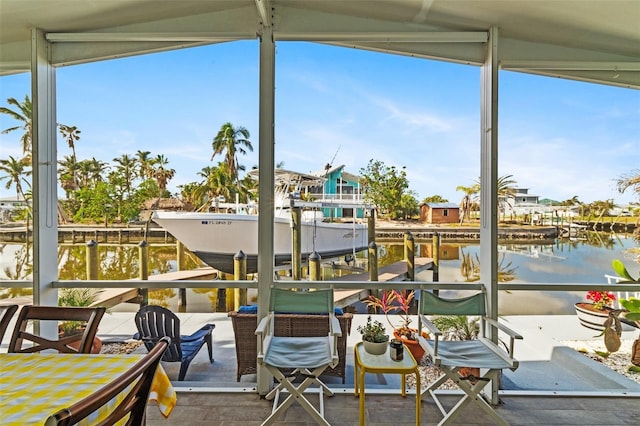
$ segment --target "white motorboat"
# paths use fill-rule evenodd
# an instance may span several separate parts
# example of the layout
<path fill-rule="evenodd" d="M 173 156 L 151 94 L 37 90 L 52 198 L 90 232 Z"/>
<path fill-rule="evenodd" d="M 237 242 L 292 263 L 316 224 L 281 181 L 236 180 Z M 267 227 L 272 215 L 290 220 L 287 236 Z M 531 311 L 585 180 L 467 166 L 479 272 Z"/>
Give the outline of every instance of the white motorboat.
<path fill-rule="evenodd" d="M 247 256 L 247 273 L 257 273 L 258 239 L 258 223 L 257 206 L 237 203 L 222 203 L 218 200 L 212 205 L 219 211 L 206 213 L 190 212 L 155 211 L 152 216 L 152 220 L 164 228 L 207 264 L 222 272 L 233 273 L 233 257 L 241 251 Z M 322 209 L 359 206 L 365 208 L 365 204 L 357 203 L 348 205 L 319 200 L 315 202 L 299 202 L 306 209 L 302 211 L 301 230 L 301 254 L 303 262 L 315 251 L 325 260 L 351 254 L 367 249 L 368 245 L 367 223 L 357 223 L 355 216 L 351 222 L 333 222 L 324 220 Z M 305 194 L 310 187 L 317 187 L 323 184 L 325 178 L 278 169 L 275 174 L 274 260 L 276 268 L 291 263 L 292 247 L 291 200 L 299 201 L 301 193 Z M 254 170 L 250 174 L 256 178 L 258 172 Z"/>

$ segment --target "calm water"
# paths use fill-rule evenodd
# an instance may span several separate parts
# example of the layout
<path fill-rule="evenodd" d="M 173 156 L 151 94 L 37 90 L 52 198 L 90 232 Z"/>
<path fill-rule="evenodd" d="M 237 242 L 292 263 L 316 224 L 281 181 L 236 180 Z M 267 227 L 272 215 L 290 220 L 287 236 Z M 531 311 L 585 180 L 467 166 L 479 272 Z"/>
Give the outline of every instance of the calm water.
<path fill-rule="evenodd" d="M 611 261 L 617 258 L 623 260 L 633 277 L 640 275 L 640 254 L 637 249 L 640 244 L 630 236 L 595 233 L 588 233 L 584 239 L 573 241 L 557 241 L 551 244 L 511 244 L 499 246 L 500 253 L 499 274 L 501 280 L 516 283 L 606 283 L 605 274 L 612 274 Z M 573 303 L 583 300 L 584 293 L 532 292 L 500 292 L 500 314 L 573 314 Z M 445 242 L 440 249 L 440 281 L 473 282 L 479 280 L 479 244 L 449 244 Z M 100 244 L 98 250 L 100 265 L 99 279 L 116 280 L 134 279 L 138 277 L 138 245 Z M 23 244 L 7 243 L 0 245 L 0 279 L 30 279 L 32 265 L 30 247 Z M 86 247 L 82 244 L 60 246 L 58 256 L 60 280 L 86 279 Z M 149 243 L 149 262 L 150 274 L 158 274 L 176 270 L 176 247 L 172 245 Z M 187 295 L 187 311 L 196 311 L 224 310 L 216 289 L 189 289 Z M 403 246 L 398 242 L 378 242 L 378 251 L 380 266 L 403 259 Z M 167 306 L 178 311 L 178 292 L 175 288 L 150 292 L 150 302 Z M 0 287 L 0 298 L 14 297 L 30 294 L 31 289 L 10 289 Z M 430 242 L 423 243 L 417 242 L 416 256 L 431 257 Z M 199 260 L 191 254 L 186 255 L 186 269 L 201 267 Z M 137 305 L 119 305 L 114 310 L 137 310 Z M 326 279 L 342 272 L 324 268 L 324 275 Z"/>

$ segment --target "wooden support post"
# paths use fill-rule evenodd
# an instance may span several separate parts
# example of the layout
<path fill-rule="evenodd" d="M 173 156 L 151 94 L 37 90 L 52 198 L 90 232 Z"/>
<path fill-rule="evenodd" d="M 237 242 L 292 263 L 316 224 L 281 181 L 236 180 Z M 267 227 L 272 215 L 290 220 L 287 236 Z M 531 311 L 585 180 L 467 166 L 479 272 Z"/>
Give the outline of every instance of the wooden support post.
<path fill-rule="evenodd" d="M 375 209 L 369 209 L 368 212 L 368 244 L 375 243 L 375 238 L 376 234 L 375 229 Z"/>
<path fill-rule="evenodd" d="M 415 241 L 413 236 L 409 231 L 406 240 L 405 248 L 406 252 L 407 272 L 407 277 L 409 281 L 415 281 Z"/>
<path fill-rule="evenodd" d="M 404 261 L 408 261 L 409 254 L 408 253 L 408 239 L 411 234 L 410 230 L 405 230 L 403 234 L 403 250 L 404 248 L 403 256 Z"/>
<path fill-rule="evenodd" d="M 139 280 L 148 280 L 148 243 L 143 240 L 138 244 L 139 252 Z M 142 297 L 141 307 L 148 305 L 148 289 L 144 288 L 139 290 Z"/>
<path fill-rule="evenodd" d="M 301 266 L 302 262 L 301 245 L 301 226 L 302 212 L 299 207 L 294 207 L 291 209 L 292 229 L 292 247 L 293 251 L 292 256 L 292 278 L 297 281 L 301 280 Z"/>
<path fill-rule="evenodd" d="M 185 269 L 185 248 L 183 243 L 179 240 L 177 240 L 176 244 L 177 266 L 177 271 L 181 271 Z"/>
<path fill-rule="evenodd" d="M 321 272 L 321 257 L 318 253 L 314 251 L 309 257 L 309 273 L 311 281 L 322 281 Z"/>
<path fill-rule="evenodd" d="M 377 250 L 377 243 L 373 242 L 369 244 L 368 249 L 369 274 L 369 281 L 378 281 L 378 273 Z"/>
<path fill-rule="evenodd" d="M 440 237 L 439 233 L 435 232 L 432 238 L 432 246 L 433 268 L 433 279 L 432 277 L 433 282 L 439 282 L 439 255 Z M 435 288 L 433 292 L 435 295 L 439 295 L 439 290 Z"/>
<path fill-rule="evenodd" d="M 241 249 L 234 257 L 234 280 L 239 281 L 247 279 L 246 266 L 246 255 Z M 238 310 L 240 306 L 247 304 L 247 289 L 238 289 L 240 288 L 234 290 L 234 302 L 233 309 L 228 310 Z M 229 303 L 227 301 L 227 307 L 229 307 Z"/>
<path fill-rule="evenodd" d="M 87 280 L 98 280 L 98 253 L 97 255 L 98 243 L 94 240 L 90 240 L 86 245 L 86 262 Z"/>
<path fill-rule="evenodd" d="M 176 247 L 177 271 L 181 271 L 185 269 L 184 267 L 185 257 L 185 250 L 184 245 L 181 241 L 177 240 Z M 187 295 L 186 288 L 181 288 L 177 291 L 179 291 L 179 304 L 182 311 L 186 311 L 187 299 Z"/>

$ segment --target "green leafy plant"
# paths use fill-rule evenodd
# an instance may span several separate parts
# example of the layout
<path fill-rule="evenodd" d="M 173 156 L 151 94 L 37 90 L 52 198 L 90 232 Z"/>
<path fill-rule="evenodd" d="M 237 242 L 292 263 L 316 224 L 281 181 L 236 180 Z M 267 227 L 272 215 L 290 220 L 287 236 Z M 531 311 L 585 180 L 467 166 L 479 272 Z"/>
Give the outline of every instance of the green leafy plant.
<path fill-rule="evenodd" d="M 441 332 L 445 334 L 447 340 L 473 340 L 478 337 L 479 329 L 479 318 L 473 317 L 469 317 L 465 315 L 459 315 L 453 316 L 446 315 L 442 316 L 436 316 L 431 319 L 433 323 Z"/>
<path fill-rule="evenodd" d="M 362 340 L 375 343 L 383 343 L 389 341 L 389 335 L 387 334 L 385 326 L 381 322 L 376 320 L 372 320 L 371 316 L 368 316 L 366 324 L 357 327 L 358 332 L 360 332 L 362 336 Z"/>
<path fill-rule="evenodd" d="M 615 258 L 612 262 L 612 266 L 614 270 L 619 276 L 623 278 L 629 282 L 639 282 L 640 280 L 640 276 L 638 279 L 634 279 L 627 270 L 624 264 L 620 260 L 616 259 Z"/>
<path fill-rule="evenodd" d="M 609 316 L 604 323 L 604 329 L 601 335 L 604 337 L 604 342 L 606 347 L 609 352 L 614 352 L 618 351 L 621 345 L 622 325 L 619 317 L 622 313 L 626 319 L 635 322 L 636 327 L 640 328 L 640 300 L 631 296 L 629 299 L 620 299 L 619 302 L 623 309 L 614 309 L 609 312 Z M 623 263 L 617 259 L 612 260 L 612 266 L 615 272 L 627 281 L 621 281 L 624 283 L 629 283 L 640 282 L 640 278 L 634 279 L 630 274 Z M 633 353 L 631 358 L 634 359 Z"/>
<path fill-rule="evenodd" d="M 64 288 L 60 290 L 58 300 L 58 306 L 65 306 L 88 307 L 95 303 L 98 299 L 103 290 L 87 288 Z M 71 335 L 79 333 L 85 324 L 81 321 L 68 321 L 60 323 L 59 330 L 64 335 Z"/>

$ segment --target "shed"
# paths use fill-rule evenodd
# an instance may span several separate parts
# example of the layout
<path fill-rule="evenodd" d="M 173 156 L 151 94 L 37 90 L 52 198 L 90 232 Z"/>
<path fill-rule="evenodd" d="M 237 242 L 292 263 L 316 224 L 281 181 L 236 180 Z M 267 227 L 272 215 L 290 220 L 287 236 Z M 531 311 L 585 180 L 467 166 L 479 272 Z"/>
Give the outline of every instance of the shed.
<path fill-rule="evenodd" d="M 459 206 L 454 203 L 424 203 L 420 205 L 420 221 L 426 223 L 438 224 L 447 223 L 457 223 L 459 220 Z"/>

